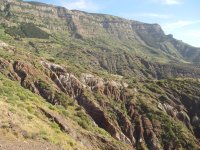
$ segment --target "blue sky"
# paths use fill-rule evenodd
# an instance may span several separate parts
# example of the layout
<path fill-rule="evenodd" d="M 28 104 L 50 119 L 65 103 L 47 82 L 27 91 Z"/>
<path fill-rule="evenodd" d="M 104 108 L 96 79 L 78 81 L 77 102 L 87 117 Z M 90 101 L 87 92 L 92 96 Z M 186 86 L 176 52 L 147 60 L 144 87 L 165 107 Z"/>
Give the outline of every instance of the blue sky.
<path fill-rule="evenodd" d="M 166 34 L 173 34 L 175 38 L 179 39 L 193 46 L 200 47 L 200 0 L 34 0 L 37 1 L 57 5 L 65 7 L 69 9 L 76 9 L 91 12 L 107 14 L 123 17 L 128 19 L 140 21 L 148 23 L 157 23 L 161 25 Z"/>

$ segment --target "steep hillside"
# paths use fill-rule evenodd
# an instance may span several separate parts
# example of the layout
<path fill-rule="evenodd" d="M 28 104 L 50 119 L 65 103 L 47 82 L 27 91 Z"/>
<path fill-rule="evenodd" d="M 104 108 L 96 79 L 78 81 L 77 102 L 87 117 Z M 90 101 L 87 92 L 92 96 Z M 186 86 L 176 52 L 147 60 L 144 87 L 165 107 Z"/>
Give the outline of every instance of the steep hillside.
<path fill-rule="evenodd" d="M 24 52 L 24 57 L 16 48 L 14 53 L 12 48 L 5 44 L 1 43 L 4 47 L 1 52 L 8 54 L 2 56 L 0 66 L 2 74 L 1 80 L 2 82 L 1 96 L 2 108 L 9 108 L 2 112 L 8 112 L 9 116 L 14 115 L 10 121 L 8 116 L 2 114 L 5 119 L 2 119 L 2 124 L 6 124 L 6 126 L 2 125 L 2 132 L 10 137 L 37 140 L 46 140 L 59 146 L 65 149 L 78 147 L 82 149 L 86 148 L 95 149 L 142 149 L 198 149 L 199 145 L 199 94 L 200 82 L 196 79 L 172 79 L 157 81 L 134 82 L 129 79 L 124 79 L 119 76 L 109 74 L 103 78 L 91 73 L 82 73 L 75 75 L 68 65 L 65 66 L 53 63 L 43 58 Z M 67 138 L 62 143 L 58 138 Z M 43 131 L 37 130 L 39 125 Z M 26 92 L 28 88 L 32 92 Z M 186 92 L 192 93 L 186 95 Z M 9 79 L 17 81 L 9 81 Z M 25 88 L 18 87 L 21 86 Z"/>
<path fill-rule="evenodd" d="M 29 149 L 42 149 L 46 147 L 53 149 L 75 149 L 130 150 L 134 149 L 141 150 L 171 150 L 175 149 L 196 150 L 200 149 L 200 97 L 199 92 L 200 88 L 199 49 L 183 43 L 175 39 L 170 35 L 165 35 L 160 26 L 156 24 L 148 24 L 124 19 L 113 16 L 98 14 L 94 14 L 78 11 L 71 11 L 64 8 L 33 2 L 20 2 L 16 0 L 0 0 L 0 7 L 0 106 L 1 110 L 0 131 L 0 146 L 7 150 L 11 147 Z"/>
<path fill-rule="evenodd" d="M 185 74 L 192 76 L 191 72 L 194 63 L 198 65 L 200 48 L 195 48 L 175 39 L 170 35 L 165 35 L 160 26 L 156 24 L 147 24 L 135 21 L 127 20 L 113 16 L 105 15 L 93 14 L 77 11 L 71 11 L 64 8 L 32 2 L 28 3 L 21 3 L 13 0 L 9 3 L 5 0 L 1 1 L 1 15 L 5 17 L 1 19 L 1 24 L 6 28 L 6 32 L 17 39 L 26 37 L 30 38 L 29 34 L 34 38 L 48 39 L 41 42 L 30 39 L 27 41 L 37 52 L 49 49 L 48 53 L 51 53 L 51 55 L 60 57 L 64 59 L 68 59 L 71 63 L 85 65 L 87 69 L 96 68 L 107 71 L 111 73 L 119 74 L 125 76 L 129 76 L 133 74 L 138 77 L 143 76 L 150 78 L 162 78 L 166 73 L 166 77 L 171 76 L 181 75 L 185 76 Z M 150 72 L 146 65 L 147 62 L 151 64 L 152 68 Z M 165 64 L 173 64 L 173 68 L 169 67 Z M 179 71 L 175 73 L 174 68 Z M 200 71 L 195 66 L 195 70 Z M 197 72 L 197 77 L 200 75 Z M 30 33 L 26 32 L 27 29 Z M 158 73 L 155 75 L 156 70 Z M 43 32 L 40 31 L 42 28 Z"/>

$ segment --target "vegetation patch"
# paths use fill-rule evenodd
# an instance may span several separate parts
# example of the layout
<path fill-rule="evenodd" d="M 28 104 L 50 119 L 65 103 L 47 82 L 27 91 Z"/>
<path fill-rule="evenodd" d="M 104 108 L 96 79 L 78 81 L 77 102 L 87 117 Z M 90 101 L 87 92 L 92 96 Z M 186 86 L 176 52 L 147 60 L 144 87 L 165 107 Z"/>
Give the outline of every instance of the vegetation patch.
<path fill-rule="evenodd" d="M 46 32 L 37 27 L 35 24 L 31 23 L 23 23 L 18 26 L 8 27 L 6 28 L 5 32 L 11 36 L 15 37 L 16 38 L 34 38 L 43 39 L 47 39 L 49 38 L 49 34 Z"/>

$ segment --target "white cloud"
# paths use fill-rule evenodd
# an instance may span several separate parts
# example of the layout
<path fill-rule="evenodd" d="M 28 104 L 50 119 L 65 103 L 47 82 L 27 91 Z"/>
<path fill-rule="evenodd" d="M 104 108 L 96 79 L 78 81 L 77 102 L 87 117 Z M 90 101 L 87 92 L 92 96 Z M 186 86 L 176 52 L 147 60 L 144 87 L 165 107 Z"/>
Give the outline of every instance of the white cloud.
<path fill-rule="evenodd" d="M 180 3 L 184 0 L 151 0 L 154 2 L 163 4 L 168 5 L 175 5 L 182 4 Z"/>
<path fill-rule="evenodd" d="M 177 34 L 176 32 L 175 38 L 176 38 L 180 39 L 189 44 L 193 46 L 200 47 L 200 30 L 198 29 L 190 29 L 186 30 L 183 31 L 181 29 Z"/>
<path fill-rule="evenodd" d="M 195 21 L 189 20 L 178 20 L 178 21 L 170 23 L 167 23 L 162 25 L 163 29 L 168 30 L 172 30 L 185 27 L 191 25 L 200 23 L 200 20 L 193 20 Z"/>
<path fill-rule="evenodd" d="M 136 14 L 134 15 L 133 13 L 133 16 L 142 17 L 147 17 L 154 18 L 165 19 L 169 19 L 173 17 L 170 15 L 163 14 L 151 13 L 142 13 L 140 14 Z"/>
<path fill-rule="evenodd" d="M 122 13 L 118 15 L 120 16 L 127 19 L 136 20 L 141 21 L 148 22 L 147 20 L 149 20 L 149 23 L 151 22 L 156 23 L 154 22 L 158 22 L 158 20 L 168 20 L 174 18 L 174 16 L 170 14 L 152 13 L 137 13 L 131 12 L 133 13 L 129 12 L 131 13 Z"/>
<path fill-rule="evenodd" d="M 200 39 L 200 30 L 194 30 L 196 29 L 192 30 L 189 30 L 184 33 L 187 35 L 187 36 L 195 38 Z M 200 42 L 199 40 L 199 44 L 200 46 Z"/>
<path fill-rule="evenodd" d="M 63 6 L 67 8 L 68 9 L 72 10 L 73 9 L 81 10 L 90 11 L 95 11 L 99 9 L 99 6 L 93 2 L 89 0 L 73 0 L 72 2 L 72 0 L 68 2 L 64 2 L 64 0 L 63 1 Z"/>
<path fill-rule="evenodd" d="M 182 3 L 181 2 L 181 0 L 163 0 L 164 3 L 168 5 L 174 5 Z"/>
<path fill-rule="evenodd" d="M 167 34 L 173 33 L 174 37 L 183 41 L 191 45 L 198 47 L 200 47 L 200 32 L 199 28 L 200 20 L 177 20 L 179 21 L 163 24 L 161 24 L 162 27 Z"/>

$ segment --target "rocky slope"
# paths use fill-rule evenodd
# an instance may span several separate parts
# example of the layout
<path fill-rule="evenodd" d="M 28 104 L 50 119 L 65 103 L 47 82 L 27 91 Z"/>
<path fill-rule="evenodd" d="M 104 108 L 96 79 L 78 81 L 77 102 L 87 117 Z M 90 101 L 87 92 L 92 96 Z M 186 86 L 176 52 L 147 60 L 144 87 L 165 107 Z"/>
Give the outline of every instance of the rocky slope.
<path fill-rule="evenodd" d="M 181 148 L 186 149 L 198 149 L 199 127 L 199 99 L 198 91 L 200 87 L 200 82 L 192 79 L 180 79 L 157 81 L 153 81 L 145 82 L 145 84 L 137 83 L 131 85 L 120 79 L 116 81 L 102 78 L 91 74 L 85 73 L 77 77 L 70 72 L 63 66 L 53 63 L 45 61 L 33 62 L 41 64 L 39 68 L 30 63 L 23 61 L 7 61 L 3 59 L 1 61 L 1 72 L 10 79 L 18 81 L 21 85 L 23 87 L 39 95 L 52 105 L 63 106 L 68 110 L 68 102 L 72 97 L 79 106 L 84 109 L 86 114 L 76 114 L 87 122 L 86 124 L 78 122 L 79 125 L 85 130 L 92 130 L 93 126 L 91 121 L 84 117 L 86 115 L 90 117 L 98 127 L 103 129 L 114 139 L 127 144 L 127 149 L 177 149 Z M 40 106 L 39 109 L 47 118 L 51 118 L 59 127 L 62 132 L 81 142 L 86 147 L 94 148 L 93 144 L 101 149 L 105 146 L 106 149 L 122 149 L 117 145 L 108 142 L 105 137 L 101 137 L 101 133 L 90 135 L 84 135 L 84 139 L 82 139 L 83 134 L 81 130 L 72 129 L 67 122 L 66 117 L 60 116 L 54 112 L 45 109 Z M 87 136 L 91 136 L 90 145 L 88 142 Z M 189 92 L 192 94 L 190 95 L 181 94 L 185 92 Z M 81 139 L 76 139 L 77 137 L 81 137 Z"/>
<path fill-rule="evenodd" d="M 100 149 L 117 150 L 132 149 L 169 150 L 178 149 L 195 150 L 200 148 L 200 118 L 200 96 L 198 92 L 200 88 L 198 60 L 200 50 L 175 39 L 170 35 L 165 35 L 160 26 L 156 24 L 147 24 L 107 15 L 93 14 L 77 11 L 71 11 L 64 8 L 34 2 L 28 3 L 11 0 L 1 0 L 0 5 L 1 10 L 0 42 L 0 105 L 1 109 L 0 132 L 5 139 L 14 139 L 17 143 L 24 140 L 30 144 L 39 142 L 37 146 L 43 146 L 42 142 L 45 140 L 44 145 L 55 145 L 55 149 Z M 4 147 L 9 146 L 9 140 L 6 140 Z"/>

